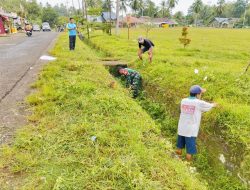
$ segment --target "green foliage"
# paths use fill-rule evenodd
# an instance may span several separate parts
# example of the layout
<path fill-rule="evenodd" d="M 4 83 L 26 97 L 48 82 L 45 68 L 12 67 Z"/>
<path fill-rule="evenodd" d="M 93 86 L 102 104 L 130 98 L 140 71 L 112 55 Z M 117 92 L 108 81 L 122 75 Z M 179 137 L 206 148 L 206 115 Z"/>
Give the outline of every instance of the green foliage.
<path fill-rule="evenodd" d="M 233 17 L 238 18 L 239 18 L 244 14 L 246 6 L 246 0 L 237 0 L 234 5 L 233 12 Z"/>
<path fill-rule="evenodd" d="M 96 189 L 174 189 L 179 190 L 183 189 L 198 190 L 206 189 L 206 185 L 199 181 L 196 174 L 190 174 L 185 163 L 171 158 L 172 146 L 170 142 L 161 137 L 158 127 L 146 112 L 132 99 L 128 96 L 128 92 L 117 84 L 115 88 L 110 88 L 109 83 L 115 80 L 100 63 L 102 56 L 78 41 L 75 52 L 69 52 L 67 47 L 68 41 L 67 35 L 62 35 L 51 53 L 58 59 L 48 64 L 43 70 L 33 88 L 37 88 L 36 92 L 27 98 L 31 106 L 32 114 L 29 118 L 30 124 L 19 130 L 12 147 L 1 147 L 0 156 L 0 186 L 4 189 L 39 189 L 43 190 L 58 189 L 87 189 L 91 190 Z"/>
<path fill-rule="evenodd" d="M 42 22 L 49 22 L 51 26 L 53 26 L 57 24 L 59 15 L 58 14 L 50 5 L 47 5 L 47 6 L 43 8 L 42 13 L 42 17 L 41 15 Z"/>
<path fill-rule="evenodd" d="M 183 27 L 182 32 L 182 36 L 183 37 L 179 38 L 180 43 L 183 44 L 184 48 L 188 45 L 190 44 L 191 40 L 192 39 L 187 38 L 188 30 L 187 32 L 188 28 L 187 27 Z"/>
<path fill-rule="evenodd" d="M 40 18 L 42 12 L 42 8 L 38 5 L 36 0 L 31 0 L 33 1 L 28 2 L 26 6 L 27 12 L 28 20 L 33 21 L 37 21 L 38 19 L 36 18 Z"/>

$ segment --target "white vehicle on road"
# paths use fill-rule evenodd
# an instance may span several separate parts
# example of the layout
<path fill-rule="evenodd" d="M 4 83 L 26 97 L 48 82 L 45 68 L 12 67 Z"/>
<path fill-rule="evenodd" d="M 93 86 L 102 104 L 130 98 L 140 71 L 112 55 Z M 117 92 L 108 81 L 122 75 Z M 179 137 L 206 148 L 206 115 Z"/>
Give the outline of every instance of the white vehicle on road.
<path fill-rule="evenodd" d="M 44 32 L 47 31 L 51 31 L 51 28 L 48 22 L 44 22 L 43 24 L 42 22 L 42 29 Z"/>

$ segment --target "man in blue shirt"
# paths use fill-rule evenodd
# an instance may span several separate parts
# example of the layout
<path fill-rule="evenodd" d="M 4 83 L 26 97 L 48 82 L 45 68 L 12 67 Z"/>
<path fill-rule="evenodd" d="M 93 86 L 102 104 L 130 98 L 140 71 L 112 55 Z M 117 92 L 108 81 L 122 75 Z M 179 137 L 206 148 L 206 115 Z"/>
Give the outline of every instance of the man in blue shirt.
<path fill-rule="evenodd" d="M 69 46 L 70 50 L 74 50 L 75 49 L 75 45 L 77 32 L 77 28 L 75 22 L 74 24 L 74 20 L 75 19 L 71 18 L 68 20 L 70 21 L 67 25 L 67 27 L 69 35 Z"/>

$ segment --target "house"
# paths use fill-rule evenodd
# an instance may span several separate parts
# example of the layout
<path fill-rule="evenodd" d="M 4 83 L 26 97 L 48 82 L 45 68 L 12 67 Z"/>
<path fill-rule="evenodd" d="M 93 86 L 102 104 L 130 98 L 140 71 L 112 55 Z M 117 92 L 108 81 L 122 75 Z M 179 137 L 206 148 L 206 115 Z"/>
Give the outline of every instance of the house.
<path fill-rule="evenodd" d="M 92 15 L 87 15 L 87 18 L 88 22 L 92 22 L 101 23 L 103 22 L 102 16 Z"/>
<path fill-rule="evenodd" d="M 0 34 L 5 34 L 6 32 L 7 31 L 11 33 L 16 33 L 17 31 L 15 26 L 14 25 L 14 19 L 18 18 L 16 13 L 10 13 L 3 11 L 5 10 L 0 9 Z"/>
<path fill-rule="evenodd" d="M 174 19 L 162 18 L 153 18 L 151 21 L 153 24 L 158 26 L 159 27 L 163 27 L 165 24 L 165 26 L 167 25 L 169 27 L 174 27 L 178 25 L 178 24 Z"/>
<path fill-rule="evenodd" d="M 216 17 L 212 20 L 211 25 L 212 27 L 221 28 L 233 28 L 235 25 L 240 19 L 238 18 L 224 18 Z"/>
<path fill-rule="evenodd" d="M 102 12 L 101 14 L 102 22 L 115 22 L 116 20 L 116 14 L 112 12 L 111 13 L 109 12 Z"/>
<path fill-rule="evenodd" d="M 111 11 L 111 15 L 110 12 L 102 12 L 101 15 L 97 16 L 98 15 L 87 15 L 87 20 L 90 22 L 103 23 L 108 22 L 112 21 L 110 22 L 115 22 L 116 20 L 116 14 L 112 12 Z"/>
<path fill-rule="evenodd" d="M 143 22 L 139 19 L 130 15 L 127 15 L 127 16 L 123 18 L 120 20 L 120 24 L 123 26 L 127 26 L 127 24 L 129 24 L 131 28 L 132 27 L 136 27 L 137 25 L 142 23 Z"/>
<path fill-rule="evenodd" d="M 152 18 L 148 16 L 140 16 L 142 17 L 138 18 L 141 23 L 146 23 L 151 22 Z"/>

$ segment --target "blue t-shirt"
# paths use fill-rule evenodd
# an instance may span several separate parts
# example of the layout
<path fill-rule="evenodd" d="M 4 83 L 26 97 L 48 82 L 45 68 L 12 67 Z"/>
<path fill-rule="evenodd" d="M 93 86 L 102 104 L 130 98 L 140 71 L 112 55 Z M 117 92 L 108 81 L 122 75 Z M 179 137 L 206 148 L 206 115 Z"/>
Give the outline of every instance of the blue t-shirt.
<path fill-rule="evenodd" d="M 77 34 L 76 29 L 72 30 L 68 30 L 69 36 L 76 36 Z M 76 28 L 76 24 L 72 23 L 68 23 L 67 26 L 68 29 L 71 29 Z"/>

